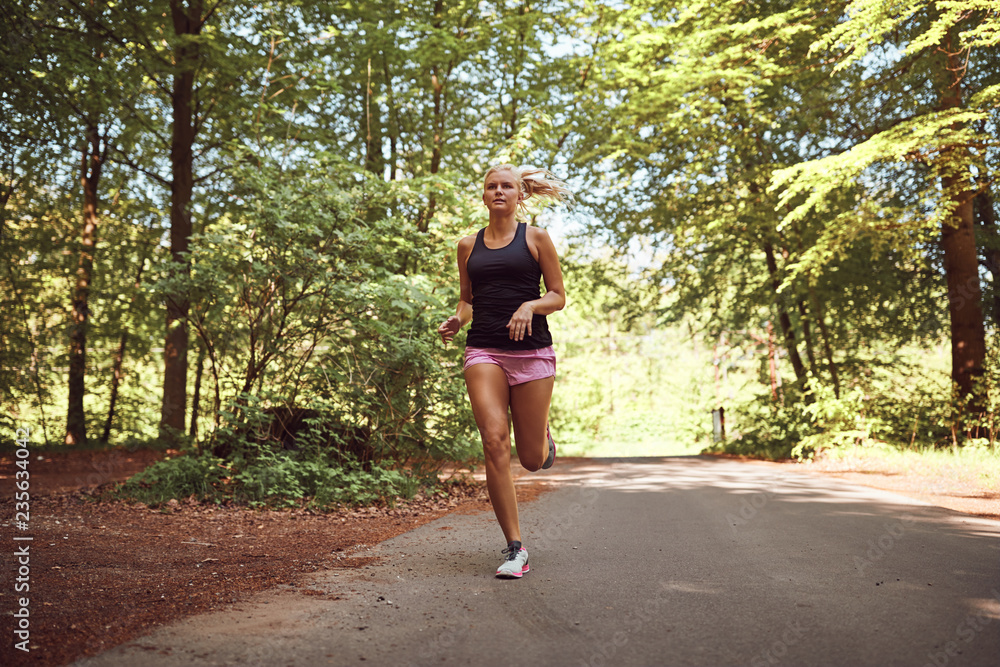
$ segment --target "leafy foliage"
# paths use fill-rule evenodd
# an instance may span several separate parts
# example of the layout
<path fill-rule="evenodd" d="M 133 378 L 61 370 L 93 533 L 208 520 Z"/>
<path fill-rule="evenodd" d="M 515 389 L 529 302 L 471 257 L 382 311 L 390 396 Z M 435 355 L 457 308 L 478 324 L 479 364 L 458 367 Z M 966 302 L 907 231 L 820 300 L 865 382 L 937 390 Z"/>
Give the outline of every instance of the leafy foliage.
<path fill-rule="evenodd" d="M 574 183 L 590 250 L 566 258 L 569 310 L 554 317 L 561 366 L 552 419 L 582 450 L 598 439 L 707 438 L 705 414 L 722 400 L 697 349 L 712 340 L 715 369 L 730 367 L 753 387 L 727 399 L 735 449 L 785 455 L 855 440 L 954 442 L 992 432 L 997 366 L 990 331 L 999 312 L 1000 249 L 994 191 L 998 150 L 998 10 L 986 0 L 687 2 L 641 0 L 624 5 L 578 0 L 546 4 L 377 0 L 369 3 L 233 2 L 196 16 L 201 32 L 177 35 L 171 10 L 195 11 L 197 3 L 86 4 L 29 0 L 5 13 L 2 179 L 0 183 L 0 420 L 40 422 L 46 442 L 60 442 L 67 399 L 68 338 L 84 255 L 93 261 L 87 287 L 87 432 L 105 431 L 111 444 L 152 438 L 160 431 L 155 401 L 164 373 L 164 313 L 183 301 L 189 337 L 184 412 L 191 452 L 143 482 L 185 490 L 274 505 L 305 493 L 322 504 L 395 493 L 447 461 L 475 457 L 477 440 L 460 377 L 460 350 L 441 348 L 432 331 L 455 304 L 454 241 L 485 221 L 475 203 L 481 175 L 492 161 L 550 165 Z M 104 152 L 90 233 L 82 223 L 81 158 L 90 136 Z M 962 374 L 957 394 L 931 349 L 943 340 L 979 353 L 951 362 Z M 172 132 L 186 123 L 190 130 L 191 181 L 170 167 L 183 157 Z M 190 219 L 187 251 L 171 257 L 174 221 Z M 191 116 L 185 118 L 176 84 L 187 75 Z M 956 260 L 950 229 L 965 233 L 965 254 Z M 192 190 L 182 212 L 171 205 L 179 186 Z M 672 385 L 671 369 L 684 367 L 688 378 Z"/>
<path fill-rule="evenodd" d="M 581 167 L 598 159 L 605 168 L 590 180 L 586 201 L 601 222 L 593 227 L 622 249 L 648 246 L 652 272 L 665 291 L 664 320 L 693 322 L 705 338 L 744 348 L 768 340 L 773 365 L 762 372 L 759 396 L 730 406 L 732 450 L 786 456 L 856 439 L 927 440 L 974 438 L 992 420 L 992 398 L 972 390 L 985 361 L 979 285 L 974 269 L 977 245 L 964 240 L 976 224 L 981 244 L 994 243 L 994 173 L 986 156 L 996 154 L 995 56 L 997 11 L 986 4 L 858 1 L 836 5 L 807 2 L 723 3 L 639 2 L 591 14 L 605 39 L 595 51 L 594 97 L 614 109 L 604 126 L 585 129 L 576 158 Z M 912 350 L 937 344 L 950 338 L 957 391 Z M 993 268 L 986 244 L 978 256 Z M 969 205 L 977 197 L 976 218 Z"/>
<path fill-rule="evenodd" d="M 339 506 L 392 502 L 399 497 L 412 497 L 416 490 L 418 481 L 398 471 L 379 467 L 364 469 L 359 466 L 340 465 L 320 458 L 299 459 L 287 454 L 275 453 L 236 470 L 235 466 L 207 453 L 193 454 L 159 461 L 114 489 L 112 495 L 157 506 L 171 499 L 193 498 L 205 502 L 246 504 L 253 507 L 290 507 L 303 505 L 319 509 L 327 509 Z"/>

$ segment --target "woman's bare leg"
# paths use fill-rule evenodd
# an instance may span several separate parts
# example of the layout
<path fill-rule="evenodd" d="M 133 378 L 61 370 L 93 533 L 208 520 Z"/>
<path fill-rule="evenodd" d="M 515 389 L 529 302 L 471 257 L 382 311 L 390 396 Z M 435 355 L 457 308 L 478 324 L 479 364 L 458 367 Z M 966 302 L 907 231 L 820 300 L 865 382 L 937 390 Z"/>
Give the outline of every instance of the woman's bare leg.
<path fill-rule="evenodd" d="M 505 373 L 498 365 L 482 363 L 473 365 L 465 370 L 465 377 L 474 416 L 483 441 L 488 492 L 496 516 L 507 542 L 520 541 L 519 516 L 513 478 L 510 467 L 510 454 L 511 448 L 508 412 L 511 397 Z"/>
<path fill-rule="evenodd" d="M 540 469 L 548 456 L 549 448 L 546 430 L 550 405 L 554 384 L 554 376 L 516 385 L 509 388 L 510 397 L 509 401 L 513 424 L 515 445 L 520 463 L 526 470 L 533 471 Z"/>

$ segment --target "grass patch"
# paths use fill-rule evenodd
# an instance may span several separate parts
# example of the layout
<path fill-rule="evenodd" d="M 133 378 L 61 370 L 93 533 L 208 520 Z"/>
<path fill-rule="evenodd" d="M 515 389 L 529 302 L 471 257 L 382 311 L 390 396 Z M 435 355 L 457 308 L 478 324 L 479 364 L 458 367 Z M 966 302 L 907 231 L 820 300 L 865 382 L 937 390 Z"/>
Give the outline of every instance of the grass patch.
<path fill-rule="evenodd" d="M 935 448 L 930 447 L 903 449 L 880 443 L 844 446 L 825 450 L 817 456 L 816 462 L 820 467 L 855 472 L 877 472 L 927 478 L 942 486 L 957 486 L 982 487 L 991 492 L 1000 492 L 1000 451 L 983 444 L 966 445 L 961 447 Z"/>

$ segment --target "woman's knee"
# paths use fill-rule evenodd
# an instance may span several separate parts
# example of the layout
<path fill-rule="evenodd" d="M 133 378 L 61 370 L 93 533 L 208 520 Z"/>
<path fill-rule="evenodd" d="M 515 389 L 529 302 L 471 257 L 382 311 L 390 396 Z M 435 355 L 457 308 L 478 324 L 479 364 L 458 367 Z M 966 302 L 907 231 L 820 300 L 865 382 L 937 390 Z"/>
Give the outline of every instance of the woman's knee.
<path fill-rule="evenodd" d="M 483 442 L 484 454 L 489 463 L 502 465 L 509 464 L 511 444 L 509 434 L 502 431 L 489 432 L 481 433 Z"/>
<path fill-rule="evenodd" d="M 522 467 L 530 472 L 534 472 L 541 469 L 545 458 L 528 453 L 522 454 L 519 449 L 519 461 Z"/>

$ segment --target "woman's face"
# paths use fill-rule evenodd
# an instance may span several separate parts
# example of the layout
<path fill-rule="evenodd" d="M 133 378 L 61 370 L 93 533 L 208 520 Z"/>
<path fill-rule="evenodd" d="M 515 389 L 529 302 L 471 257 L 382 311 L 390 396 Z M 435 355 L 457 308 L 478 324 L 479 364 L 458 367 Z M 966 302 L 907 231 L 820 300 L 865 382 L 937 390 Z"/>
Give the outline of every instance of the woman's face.
<path fill-rule="evenodd" d="M 522 196 L 516 176 L 511 171 L 497 171 L 490 174 L 486 179 L 484 185 L 483 201 L 490 212 L 511 213 L 515 211 Z"/>

